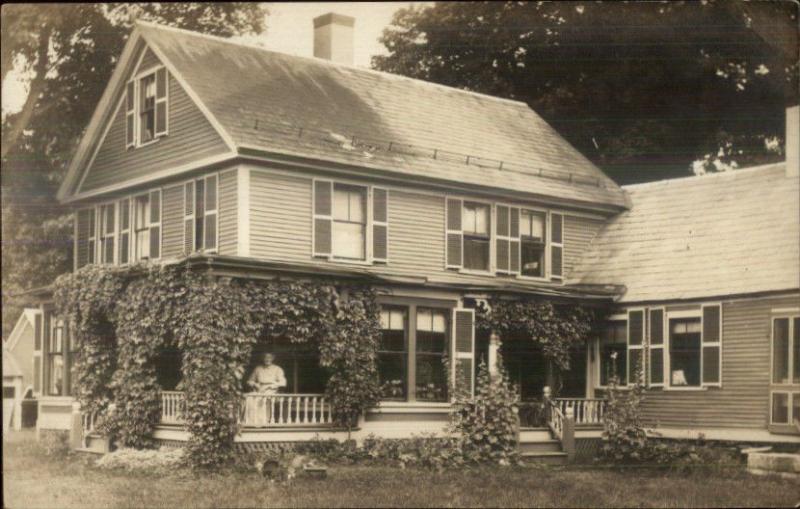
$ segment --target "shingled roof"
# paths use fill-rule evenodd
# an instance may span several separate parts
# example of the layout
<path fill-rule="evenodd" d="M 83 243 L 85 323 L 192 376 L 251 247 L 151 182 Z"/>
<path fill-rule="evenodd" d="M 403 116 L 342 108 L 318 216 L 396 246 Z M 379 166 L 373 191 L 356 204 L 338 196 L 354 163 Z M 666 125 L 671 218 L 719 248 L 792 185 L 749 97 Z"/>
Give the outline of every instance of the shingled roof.
<path fill-rule="evenodd" d="M 395 172 L 423 179 L 437 179 L 619 208 L 625 207 L 624 193 L 613 181 L 555 132 L 543 119 L 523 103 L 465 91 L 380 72 L 335 64 L 324 60 L 287 55 L 214 37 L 142 22 L 136 28 L 146 43 L 180 76 L 219 123 L 239 151 L 254 150 Z"/>
<path fill-rule="evenodd" d="M 784 163 L 716 174 L 628 186 L 623 187 L 630 193 L 632 208 L 609 222 L 593 241 L 591 247 L 567 279 L 570 284 L 618 284 L 627 287 L 621 302 L 642 302 L 700 298 L 799 289 L 800 282 L 800 178 L 786 176 Z"/>

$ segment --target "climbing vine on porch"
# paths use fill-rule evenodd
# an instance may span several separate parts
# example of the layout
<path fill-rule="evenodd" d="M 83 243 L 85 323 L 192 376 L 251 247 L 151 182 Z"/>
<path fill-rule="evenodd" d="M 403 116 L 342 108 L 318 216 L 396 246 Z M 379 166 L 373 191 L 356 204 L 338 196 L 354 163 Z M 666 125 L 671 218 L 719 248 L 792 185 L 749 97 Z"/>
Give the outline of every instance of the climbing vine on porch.
<path fill-rule="evenodd" d="M 520 299 L 516 300 L 493 298 L 488 300 L 488 306 L 478 306 L 476 314 L 476 329 L 485 332 L 495 331 L 506 341 L 527 338 L 540 346 L 545 356 L 554 362 L 559 369 L 568 370 L 571 349 L 580 345 L 590 337 L 590 333 L 595 329 L 601 315 L 598 310 L 578 305 L 556 305 L 550 301 L 537 299 Z"/>
<path fill-rule="evenodd" d="M 125 446 L 146 447 L 153 445 L 152 435 L 160 416 L 160 399 L 154 360 L 162 348 L 175 345 L 183 352 L 181 388 L 185 398 L 184 417 L 190 436 L 186 457 L 194 467 L 213 467 L 230 460 L 237 428 L 243 375 L 257 338 L 284 338 L 298 344 L 315 342 L 320 354 L 320 365 L 329 370 L 330 378 L 326 389 L 336 423 L 349 428 L 357 415 L 377 402 L 379 394 L 376 360 L 379 331 L 379 309 L 372 289 L 359 286 L 341 286 L 320 282 L 273 281 L 261 283 L 199 274 L 181 266 L 138 265 L 126 268 L 89 267 L 57 279 L 55 296 L 61 312 L 73 323 L 78 350 L 78 383 L 81 405 L 88 410 L 105 410 L 112 399 L 116 409 L 109 417 L 109 428 Z"/>

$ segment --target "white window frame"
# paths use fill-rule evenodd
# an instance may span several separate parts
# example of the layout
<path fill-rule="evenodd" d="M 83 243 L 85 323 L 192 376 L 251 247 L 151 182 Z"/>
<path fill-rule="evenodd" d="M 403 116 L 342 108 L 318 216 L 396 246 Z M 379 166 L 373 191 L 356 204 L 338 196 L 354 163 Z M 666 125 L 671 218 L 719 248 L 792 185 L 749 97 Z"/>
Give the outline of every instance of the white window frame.
<path fill-rule="evenodd" d="M 794 363 L 799 361 L 794 356 L 794 320 L 800 318 L 800 313 L 789 313 L 779 313 L 771 314 L 770 319 L 770 357 L 769 380 L 770 385 L 769 396 L 769 424 L 775 426 L 793 426 L 796 418 L 800 418 L 800 416 L 793 416 L 794 393 L 800 393 L 800 380 L 792 382 L 794 370 Z M 789 383 L 773 383 L 774 369 L 775 325 L 775 321 L 780 319 L 786 319 L 788 322 L 788 367 Z M 774 394 L 787 394 L 788 416 L 788 423 L 778 422 L 773 421 Z"/>
<path fill-rule="evenodd" d="M 134 263 L 146 260 L 150 260 L 150 210 L 151 206 L 150 201 L 150 191 L 139 193 L 132 196 L 132 206 L 133 216 L 131 219 L 132 224 L 131 228 L 132 236 L 132 256 L 128 257 Z M 144 216 L 144 223 L 141 229 L 147 232 L 147 239 L 146 243 L 147 247 L 147 257 L 140 257 L 139 254 L 139 236 L 138 234 L 139 200 L 142 196 L 147 198 Z"/>
<path fill-rule="evenodd" d="M 485 200 L 462 197 L 450 197 L 460 200 L 461 204 L 461 252 L 462 256 L 461 265 L 458 272 L 466 274 L 485 275 L 494 275 L 496 272 L 496 261 L 495 257 L 496 245 L 496 211 L 494 202 Z M 487 269 L 470 269 L 465 267 L 465 237 L 467 234 L 464 228 L 464 220 L 465 216 L 464 211 L 466 203 L 470 203 L 482 205 L 487 205 L 489 212 L 486 225 L 489 229 L 489 252 L 488 265 Z M 455 233 L 455 230 L 450 230 L 451 233 Z"/>
<path fill-rule="evenodd" d="M 331 187 L 331 253 L 329 257 L 329 261 L 358 264 L 372 264 L 373 260 L 372 253 L 372 186 L 361 183 L 348 182 L 341 180 L 333 180 Z M 337 185 L 344 186 L 361 188 L 364 192 L 364 207 L 365 221 L 364 226 L 365 230 L 364 237 L 364 258 L 360 259 L 344 257 L 336 255 L 336 245 L 335 224 L 337 221 L 335 218 L 335 197 Z"/>
<path fill-rule="evenodd" d="M 127 130 L 128 121 L 126 117 L 133 116 L 133 142 L 128 144 L 126 138 L 126 148 L 137 148 L 146 146 L 157 142 L 163 137 L 168 135 L 169 131 L 169 86 L 170 78 L 169 73 L 164 65 L 156 65 L 148 68 L 137 73 L 128 80 L 125 89 L 125 94 L 127 94 L 127 84 L 132 82 L 134 99 L 133 110 L 127 111 L 127 103 L 125 103 L 125 114 L 126 118 L 125 125 Z M 140 93 L 142 80 L 150 76 L 153 76 L 156 92 L 153 111 L 154 117 L 154 123 L 153 130 L 154 134 L 152 139 L 142 142 L 140 125 L 141 119 L 141 114 Z M 165 123 L 166 130 L 162 133 L 157 132 L 157 111 L 159 103 L 166 103 L 165 110 L 166 114 Z M 166 88 L 164 97 L 159 99 L 157 87 L 157 71 L 163 69 L 165 72 Z M 127 97 L 123 97 L 123 102 L 127 102 Z M 144 53 L 138 62 L 141 63 Z"/>
<path fill-rule="evenodd" d="M 192 246 L 192 253 L 200 252 L 212 254 L 218 252 L 219 248 L 219 238 L 220 174 L 215 172 L 181 182 L 183 197 L 183 225 L 185 221 L 191 219 L 193 222 L 192 235 L 193 233 Z M 212 177 L 216 177 L 216 187 L 215 191 L 216 201 L 215 208 L 207 211 L 205 210 L 207 194 L 203 196 L 203 211 L 202 222 L 203 226 L 202 245 L 197 247 L 197 212 L 196 208 L 197 202 L 197 182 L 203 180 L 203 192 L 207 193 L 208 186 L 208 182 Z M 206 216 L 215 215 L 215 230 L 216 236 L 215 243 L 215 247 L 211 248 L 206 247 L 206 233 L 205 226 Z M 191 195 L 192 199 L 191 214 L 186 214 L 186 187 L 188 183 L 192 190 Z"/>
<path fill-rule="evenodd" d="M 663 385 L 665 390 L 674 391 L 698 391 L 707 390 L 707 386 L 703 385 L 702 380 L 703 367 L 702 356 L 703 358 L 702 349 L 703 344 L 702 337 L 703 322 L 702 307 L 696 309 L 680 311 L 665 312 L 664 319 L 666 331 L 666 335 L 664 339 L 664 375 L 665 381 Z M 677 319 L 696 319 L 700 319 L 700 373 L 700 385 L 696 386 L 678 386 L 672 385 L 671 354 L 670 356 L 672 331 L 671 333 L 670 321 Z"/>
<path fill-rule="evenodd" d="M 608 385 L 601 385 L 602 375 L 601 377 L 602 371 L 600 345 L 600 338 L 598 337 L 594 344 L 594 358 L 598 361 L 593 365 L 594 379 L 594 385 L 595 389 L 604 390 L 608 390 Z M 627 362 L 628 322 L 628 317 L 627 313 L 619 313 L 610 316 L 605 319 L 604 323 L 618 321 L 625 322 L 626 340 L 626 360 Z M 620 385 L 620 388 L 627 388 L 627 364 L 626 367 L 626 385 Z"/>
<path fill-rule="evenodd" d="M 527 206 L 520 206 L 520 226 L 519 249 L 520 271 L 516 277 L 523 280 L 538 281 L 548 281 L 550 278 L 550 259 L 551 255 L 550 248 L 550 232 L 551 228 L 550 219 L 550 213 L 549 209 Z M 543 275 L 539 277 L 526 275 L 523 274 L 522 245 L 521 217 L 525 211 L 544 214 L 544 226 L 546 230 L 544 240 L 544 255 L 543 259 L 544 265 Z"/>

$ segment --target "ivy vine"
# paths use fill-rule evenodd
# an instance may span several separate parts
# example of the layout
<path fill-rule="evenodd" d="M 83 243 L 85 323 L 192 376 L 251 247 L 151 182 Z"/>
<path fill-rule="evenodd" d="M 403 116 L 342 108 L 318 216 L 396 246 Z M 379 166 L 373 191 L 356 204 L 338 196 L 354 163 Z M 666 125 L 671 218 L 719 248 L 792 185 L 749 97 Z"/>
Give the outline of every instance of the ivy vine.
<path fill-rule="evenodd" d="M 595 328 L 599 316 L 598 311 L 584 306 L 576 305 L 558 305 L 546 300 L 528 298 L 515 300 L 496 298 L 490 298 L 487 306 L 478 306 L 476 310 L 476 330 L 488 333 L 495 330 L 504 341 L 529 339 L 541 347 L 544 355 L 555 363 L 560 370 L 569 370 L 570 350 L 586 342 Z"/>
<path fill-rule="evenodd" d="M 379 334 L 379 309 L 372 288 L 359 286 L 340 287 L 324 282 L 271 281 L 261 283 L 236 279 L 214 277 L 177 266 L 138 265 L 124 268 L 90 266 L 56 280 L 56 309 L 72 323 L 78 351 L 77 382 L 80 403 L 88 410 L 106 410 L 113 400 L 115 409 L 108 427 L 125 446 L 146 447 L 154 444 L 152 436 L 160 416 L 160 399 L 154 360 L 163 348 L 175 346 L 183 352 L 181 388 L 185 397 L 184 417 L 190 436 L 186 456 L 195 467 L 215 467 L 231 460 L 240 409 L 242 380 L 257 338 L 283 338 L 295 343 L 315 343 L 320 353 L 320 365 L 330 372 L 326 392 L 331 403 L 336 424 L 351 427 L 358 415 L 377 402 L 379 394 L 376 360 Z"/>

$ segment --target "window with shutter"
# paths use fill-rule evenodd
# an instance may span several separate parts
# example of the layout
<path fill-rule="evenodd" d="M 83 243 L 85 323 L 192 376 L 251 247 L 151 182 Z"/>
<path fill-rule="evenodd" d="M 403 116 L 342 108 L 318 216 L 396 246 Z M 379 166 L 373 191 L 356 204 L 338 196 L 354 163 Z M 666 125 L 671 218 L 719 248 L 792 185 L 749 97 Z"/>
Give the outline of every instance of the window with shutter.
<path fill-rule="evenodd" d="M 333 185 L 332 181 L 327 180 L 315 179 L 313 185 L 313 256 L 328 257 L 332 256 L 332 217 Z"/>
<path fill-rule="evenodd" d="M 204 187 L 205 195 L 203 201 L 203 211 L 204 217 L 203 222 L 203 226 L 202 249 L 206 251 L 215 251 L 217 247 L 218 221 L 218 179 L 216 175 L 206 176 L 204 183 Z"/>
<path fill-rule="evenodd" d="M 563 278 L 563 214 L 553 213 L 551 215 L 551 250 L 550 248 L 551 259 L 550 263 L 551 269 L 551 277 L 555 279 L 559 279 Z"/>
<path fill-rule="evenodd" d="M 664 308 L 654 308 L 649 310 L 649 342 L 648 346 L 649 362 L 649 384 L 654 387 L 663 386 L 664 380 Z"/>
<path fill-rule="evenodd" d="M 115 250 L 116 230 L 117 226 L 116 221 L 116 203 L 101 205 L 99 210 L 100 224 L 100 264 L 115 264 Z"/>
<path fill-rule="evenodd" d="M 464 269 L 479 271 L 489 271 L 491 266 L 491 205 L 487 203 L 469 202 L 464 201 L 461 216 L 462 244 L 462 265 Z"/>
<path fill-rule="evenodd" d="M 546 274 L 545 270 L 547 229 L 546 227 L 547 219 L 547 214 L 543 211 L 522 210 L 520 214 L 521 263 L 521 275 L 528 277 L 544 278 Z"/>
<path fill-rule="evenodd" d="M 121 265 L 127 264 L 129 261 L 130 243 L 130 199 L 126 199 L 120 200 L 118 205 L 119 223 L 119 251 L 118 258 Z"/>
<path fill-rule="evenodd" d="M 388 260 L 388 190 L 380 188 L 372 188 L 372 259 L 377 262 L 386 263 Z"/>
<path fill-rule="evenodd" d="M 445 226 L 446 236 L 446 255 L 445 264 L 446 268 L 461 268 L 463 264 L 463 244 L 462 239 L 463 235 L 462 228 L 462 200 L 453 198 L 446 198 L 446 222 Z"/>
<path fill-rule="evenodd" d="M 335 183 L 333 187 L 332 220 L 332 251 L 333 257 L 348 260 L 366 260 L 367 254 L 367 191 L 367 187 L 355 185 Z"/>
<path fill-rule="evenodd" d="M 645 318 L 645 314 L 644 310 L 639 309 L 628 311 L 628 339 L 627 380 L 629 385 L 633 384 L 635 380 L 635 373 L 640 367 L 642 378 L 646 370 L 644 352 Z"/>
<path fill-rule="evenodd" d="M 702 306 L 702 384 L 705 386 L 721 386 L 722 343 L 722 314 L 721 305 L 716 304 Z"/>
<path fill-rule="evenodd" d="M 139 75 L 127 83 L 125 94 L 125 129 L 126 133 L 125 138 L 126 148 L 141 146 L 154 141 L 163 136 L 167 135 L 169 126 L 169 74 L 163 66 Z"/>
<path fill-rule="evenodd" d="M 463 391 L 472 394 L 474 390 L 474 351 L 475 347 L 474 324 L 474 310 L 470 309 L 457 309 L 453 311 L 454 335 L 454 357 L 453 369 L 454 383 L 457 391 Z"/>

